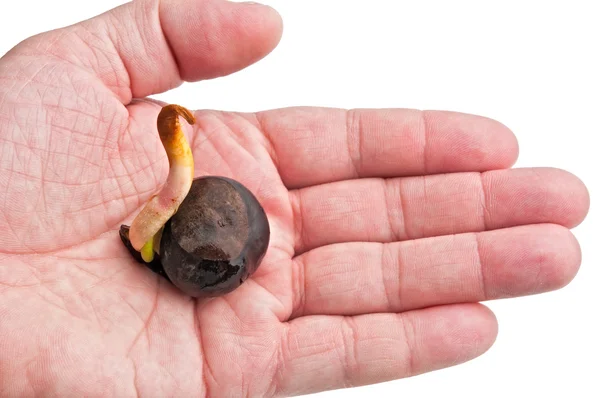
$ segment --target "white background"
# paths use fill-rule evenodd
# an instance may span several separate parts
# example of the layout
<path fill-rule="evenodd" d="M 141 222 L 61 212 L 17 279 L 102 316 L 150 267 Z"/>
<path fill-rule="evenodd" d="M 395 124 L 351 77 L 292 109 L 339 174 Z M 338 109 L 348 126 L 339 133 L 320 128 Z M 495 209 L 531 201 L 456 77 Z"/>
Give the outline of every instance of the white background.
<path fill-rule="evenodd" d="M 317 394 L 321 397 L 360 397 L 372 395 L 383 397 L 600 397 L 600 349 L 599 238 L 594 228 L 598 224 L 597 197 L 600 187 L 598 137 L 600 130 L 600 14 L 598 1 L 414 1 L 265 0 L 282 14 L 285 27 L 281 44 L 269 57 L 246 70 L 226 78 L 184 86 L 158 98 L 192 107 L 247 111 L 296 105 L 312 105 L 342 107 L 403 107 L 452 110 L 484 115 L 501 121 L 515 131 L 520 143 L 520 159 L 516 166 L 555 166 L 575 173 L 588 185 L 593 203 L 587 220 L 574 231 L 582 246 L 583 265 L 576 279 L 563 290 L 538 296 L 487 303 L 498 317 L 500 327 L 497 342 L 484 356 L 460 366 L 409 379 L 367 387 Z M 0 0 L 0 55 L 27 36 L 83 20 L 125 2 L 120 0 L 87 1 L 67 0 Z"/>

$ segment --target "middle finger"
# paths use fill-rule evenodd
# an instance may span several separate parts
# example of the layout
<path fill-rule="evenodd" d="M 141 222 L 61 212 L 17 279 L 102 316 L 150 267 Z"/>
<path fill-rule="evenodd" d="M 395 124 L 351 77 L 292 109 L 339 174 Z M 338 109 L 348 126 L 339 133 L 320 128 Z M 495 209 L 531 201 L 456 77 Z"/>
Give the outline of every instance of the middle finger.
<path fill-rule="evenodd" d="M 290 195 L 294 214 L 296 255 L 323 245 L 346 242 L 387 242 L 480 231 L 537 223 L 552 223 L 571 228 L 579 223 L 586 214 L 589 199 L 586 188 L 578 178 L 565 171 L 550 168 L 491 170 L 484 173 L 462 173 L 388 179 L 364 179 L 338 182 L 291 191 Z"/>

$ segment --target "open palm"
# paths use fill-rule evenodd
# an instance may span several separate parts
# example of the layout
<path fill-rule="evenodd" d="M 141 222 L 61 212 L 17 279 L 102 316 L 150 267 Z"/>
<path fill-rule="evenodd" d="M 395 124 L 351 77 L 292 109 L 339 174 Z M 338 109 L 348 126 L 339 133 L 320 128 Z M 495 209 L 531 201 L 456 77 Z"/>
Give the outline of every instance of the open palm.
<path fill-rule="evenodd" d="M 579 247 L 568 229 L 583 220 L 588 208 L 587 191 L 578 179 L 563 171 L 551 169 L 507 170 L 517 158 L 517 144 L 511 132 L 495 121 L 470 115 L 406 110 L 354 110 L 295 108 L 251 114 L 196 111 L 197 123 L 187 131 L 196 161 L 196 175 L 223 175 L 240 181 L 256 195 L 267 212 L 272 231 L 269 251 L 257 273 L 230 295 L 208 300 L 192 300 L 130 258 L 117 235 L 120 224 L 129 222 L 165 179 L 169 167 L 154 124 L 161 105 L 141 98 L 173 88 L 181 83 L 229 74 L 265 56 L 278 43 L 282 25 L 276 12 L 263 6 L 216 1 L 146 0 L 130 3 L 83 23 L 30 38 L 0 59 L 0 395 L 243 396 L 292 395 L 390 380 L 460 363 L 483 353 L 494 342 L 497 321 L 479 301 L 544 292 L 564 286 L 575 275 L 580 261 Z"/>

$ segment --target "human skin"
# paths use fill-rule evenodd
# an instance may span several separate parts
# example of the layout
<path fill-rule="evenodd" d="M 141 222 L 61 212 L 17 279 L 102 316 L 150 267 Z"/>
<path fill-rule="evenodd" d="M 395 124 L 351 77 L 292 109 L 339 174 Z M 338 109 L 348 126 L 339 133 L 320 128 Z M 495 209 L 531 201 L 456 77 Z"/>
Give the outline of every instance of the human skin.
<path fill-rule="evenodd" d="M 75 25 L 25 39 L 0 60 L 0 396 L 287 396 L 399 379 L 461 363 L 483 354 L 494 342 L 498 327 L 494 315 L 479 302 L 539 293 L 561 288 L 571 281 L 580 266 L 580 247 L 569 229 L 583 221 L 590 202 L 583 182 L 567 172 L 551 168 L 511 169 L 519 153 L 515 136 L 501 123 L 482 117 L 457 113 L 395 109 L 377 110 L 290 108 L 251 114 L 209 111 L 195 112 L 196 124 L 185 126 L 195 159 L 195 175 L 223 175 L 240 181 L 256 195 L 270 217 L 271 245 L 259 270 L 230 295 L 208 300 L 192 300 L 133 260 L 119 240 L 118 227 L 129 223 L 166 179 L 169 165 L 154 124 L 161 105 L 142 98 L 174 88 L 183 82 L 224 76 L 261 59 L 277 45 L 282 31 L 282 20 L 271 7 L 211 0 L 139 0 Z"/>

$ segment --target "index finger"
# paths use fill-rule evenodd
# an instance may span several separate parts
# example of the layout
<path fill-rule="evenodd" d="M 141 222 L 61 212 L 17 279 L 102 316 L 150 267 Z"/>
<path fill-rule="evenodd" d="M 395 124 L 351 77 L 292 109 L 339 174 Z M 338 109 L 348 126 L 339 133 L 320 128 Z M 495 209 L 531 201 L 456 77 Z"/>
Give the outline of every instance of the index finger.
<path fill-rule="evenodd" d="M 285 185 L 290 189 L 331 182 L 362 177 L 390 177 L 471 171 L 484 171 L 511 167 L 517 159 L 518 145 L 515 136 L 506 126 L 492 119 L 468 114 L 442 111 L 423 111 L 407 109 L 360 109 L 350 110 L 300 107 L 276 110 L 258 113 L 257 119 L 264 133 L 271 143 L 274 160 Z"/>

